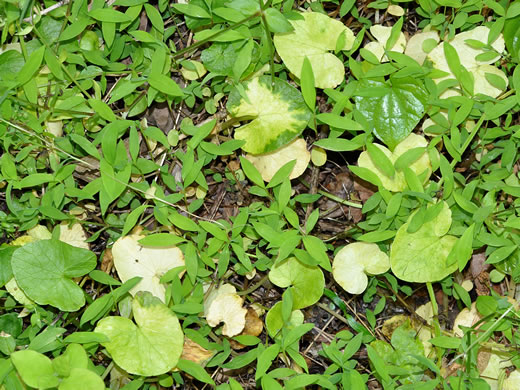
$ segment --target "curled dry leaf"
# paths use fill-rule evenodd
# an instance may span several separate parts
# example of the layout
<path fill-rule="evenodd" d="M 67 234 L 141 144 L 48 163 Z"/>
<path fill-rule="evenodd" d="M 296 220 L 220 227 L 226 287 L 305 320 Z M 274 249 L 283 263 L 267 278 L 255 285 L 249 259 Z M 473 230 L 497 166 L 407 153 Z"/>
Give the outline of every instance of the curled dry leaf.
<path fill-rule="evenodd" d="M 264 181 L 269 182 L 277 171 L 284 165 L 292 160 L 296 160 L 296 163 L 289 176 L 290 180 L 296 178 L 303 174 L 307 167 L 310 160 L 310 154 L 307 149 L 307 145 L 304 139 L 298 138 L 287 145 L 273 152 L 260 155 L 246 155 L 246 157 L 257 169 L 260 173 Z"/>
<path fill-rule="evenodd" d="M 263 323 L 255 309 L 249 306 L 245 319 L 245 326 L 240 335 L 258 336 L 262 333 L 263 329 Z M 231 346 L 235 349 L 241 349 L 246 346 L 234 340 L 230 340 Z"/>
<path fill-rule="evenodd" d="M 164 285 L 160 283 L 160 278 L 168 271 L 173 268 L 185 265 L 184 256 L 180 249 L 176 247 L 144 247 L 138 241 L 145 236 L 136 234 L 123 237 L 117 240 L 112 249 L 112 254 L 114 263 L 119 277 L 123 283 L 136 276 L 142 277 L 142 280 L 129 292 L 134 296 L 139 291 L 148 291 L 164 302 L 165 298 L 165 289 Z"/>
<path fill-rule="evenodd" d="M 226 336 L 231 337 L 238 335 L 244 329 L 246 322 L 246 316 L 247 310 L 242 307 L 243 300 L 236 292 L 235 287 L 229 284 L 225 284 L 210 292 L 204 303 L 204 314 L 209 325 L 215 327 L 224 322 L 222 334 Z"/>
<path fill-rule="evenodd" d="M 343 289 L 352 294 L 360 294 L 365 290 L 368 284 L 368 279 L 367 275 L 376 275 L 384 273 L 390 268 L 390 264 L 388 255 L 380 250 L 378 246 L 373 243 L 358 242 L 349 244 L 342 248 L 336 255 L 333 262 L 332 270 L 334 278 Z"/>

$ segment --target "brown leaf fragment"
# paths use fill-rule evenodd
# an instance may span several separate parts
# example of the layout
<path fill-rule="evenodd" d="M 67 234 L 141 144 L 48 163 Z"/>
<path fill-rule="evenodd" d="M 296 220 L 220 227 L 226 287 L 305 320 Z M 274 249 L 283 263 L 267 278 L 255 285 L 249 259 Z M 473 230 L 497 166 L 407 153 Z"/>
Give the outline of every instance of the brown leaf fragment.
<path fill-rule="evenodd" d="M 181 354 L 181 359 L 185 359 L 200 364 L 207 360 L 213 356 L 214 352 L 206 349 L 201 346 L 190 339 L 185 337 L 182 355 Z"/>
<path fill-rule="evenodd" d="M 259 317 L 256 311 L 252 307 L 248 307 L 245 319 L 245 326 L 243 330 L 239 335 L 245 335 L 258 336 L 262 333 L 263 329 L 263 321 Z M 231 339 L 230 344 L 233 349 L 242 349 L 246 346 L 236 341 Z"/>
<path fill-rule="evenodd" d="M 108 274 L 110 274 L 110 273 L 113 268 L 113 259 L 112 252 L 111 248 L 107 248 L 104 253 L 102 258 L 102 262 L 100 267 L 102 271 Z"/>

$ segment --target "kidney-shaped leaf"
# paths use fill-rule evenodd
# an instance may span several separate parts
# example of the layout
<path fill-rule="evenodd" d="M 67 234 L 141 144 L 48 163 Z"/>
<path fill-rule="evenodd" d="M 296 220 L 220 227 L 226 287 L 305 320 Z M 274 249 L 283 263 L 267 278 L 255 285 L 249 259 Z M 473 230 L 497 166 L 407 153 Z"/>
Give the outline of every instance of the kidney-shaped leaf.
<path fill-rule="evenodd" d="M 49 304 L 63 311 L 76 311 L 84 305 L 85 301 L 83 290 L 71 279 L 83 276 L 95 268 L 96 264 L 96 255 L 88 250 L 75 247 L 58 240 L 41 240 L 30 243 L 19 248 L 13 253 L 12 262 L 13 273 L 19 286 L 29 298 L 41 305 Z"/>
<path fill-rule="evenodd" d="M 52 388 L 58 386 L 59 382 L 58 377 L 54 373 L 51 360 L 47 356 L 32 350 L 22 350 L 12 353 L 10 357 L 13 364 L 21 377 L 26 384 L 34 388 L 43 389 Z"/>
<path fill-rule="evenodd" d="M 414 233 L 408 233 L 407 230 L 411 220 L 415 214 L 411 215 L 407 223 L 401 226 L 396 235 L 393 243 L 391 247 L 390 257 L 391 269 L 395 276 L 404 281 L 421 283 L 438 281 L 444 278 L 456 270 L 458 266 L 456 262 L 448 266 L 446 261 L 449 254 L 456 242 L 458 238 L 446 234 L 451 226 L 451 211 L 448 205 L 443 201 L 443 207 L 439 214 L 430 221 L 425 223 Z"/>
<path fill-rule="evenodd" d="M 110 341 L 102 344 L 110 354 L 116 364 L 128 372 L 134 374 L 146 376 L 162 375 L 175 367 L 182 353 L 184 338 L 178 319 L 172 311 L 157 298 L 153 296 L 148 292 L 141 292 L 132 300 L 132 310 L 135 323 L 128 318 L 113 316 L 107 317 L 99 321 L 95 331 L 104 334 L 109 337 Z"/>
<path fill-rule="evenodd" d="M 316 88 L 334 88 L 343 81 L 345 69 L 344 65 L 336 56 L 328 52 L 335 50 L 339 38 L 343 34 L 344 40 L 341 50 L 351 50 L 354 40 L 354 36 L 351 30 L 339 21 L 320 13 L 306 12 L 301 14 L 304 19 L 289 20 L 295 30 L 289 33 L 274 35 L 274 43 L 278 53 L 289 70 L 300 79 L 304 57 L 308 58 L 312 67 Z"/>
<path fill-rule="evenodd" d="M 334 278 L 342 288 L 351 294 L 361 294 L 366 288 L 368 284 L 367 274 L 374 275 L 381 274 L 387 271 L 390 267 L 389 259 L 387 254 L 381 251 L 377 245 L 373 243 L 357 242 L 347 245 L 339 250 L 334 259 L 332 271 Z"/>
<path fill-rule="evenodd" d="M 291 287 L 293 299 L 293 309 L 300 309 L 312 305 L 318 301 L 323 294 L 324 284 L 324 277 L 322 271 L 316 266 L 310 266 L 300 263 L 296 258 L 292 257 L 275 264 L 269 273 L 269 278 L 272 283 L 282 288 Z"/>
<path fill-rule="evenodd" d="M 401 78 L 384 82 L 373 80 L 361 80 L 358 90 L 358 96 L 355 97 L 356 107 L 370 125 L 376 136 L 382 140 L 392 151 L 398 143 L 406 138 L 413 130 L 423 116 L 428 96 L 426 89 L 419 81 L 411 78 Z"/>
<path fill-rule="evenodd" d="M 311 116 L 310 112 L 300 92 L 285 81 L 275 78 L 272 86 L 270 76 L 262 76 L 253 79 L 244 84 L 245 97 L 241 95 L 238 89 L 232 90 L 227 105 L 228 112 L 233 117 L 252 121 L 235 130 L 235 138 L 247 142 L 241 147 L 246 152 L 256 154 L 271 152 L 285 145 L 297 137 L 305 128 Z"/>
<path fill-rule="evenodd" d="M 112 249 L 115 267 L 122 282 L 125 282 L 130 279 L 137 276 L 142 277 L 142 279 L 130 292 L 133 296 L 139 291 L 148 291 L 160 299 L 164 302 L 165 296 L 165 289 L 164 285 L 160 283 L 160 279 L 166 272 L 175 267 L 184 266 L 185 263 L 183 254 L 179 248 L 175 247 L 144 247 L 138 241 L 145 236 L 137 235 L 129 235 L 121 238 L 117 240 Z"/>

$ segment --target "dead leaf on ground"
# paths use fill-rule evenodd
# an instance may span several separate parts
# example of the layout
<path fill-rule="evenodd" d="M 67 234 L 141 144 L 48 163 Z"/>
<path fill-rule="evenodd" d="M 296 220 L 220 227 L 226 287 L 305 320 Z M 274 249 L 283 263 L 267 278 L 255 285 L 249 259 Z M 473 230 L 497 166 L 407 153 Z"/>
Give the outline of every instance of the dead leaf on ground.
<path fill-rule="evenodd" d="M 225 284 L 210 292 L 204 303 L 204 314 L 209 325 L 215 327 L 224 321 L 224 326 L 221 333 L 226 336 L 231 337 L 238 335 L 245 328 L 247 310 L 242 307 L 243 300 L 236 292 L 235 287 L 230 284 Z"/>
<path fill-rule="evenodd" d="M 200 364 L 212 357 L 214 355 L 214 351 L 207 350 L 187 337 L 185 337 L 181 359 L 189 360 L 198 364 Z"/>

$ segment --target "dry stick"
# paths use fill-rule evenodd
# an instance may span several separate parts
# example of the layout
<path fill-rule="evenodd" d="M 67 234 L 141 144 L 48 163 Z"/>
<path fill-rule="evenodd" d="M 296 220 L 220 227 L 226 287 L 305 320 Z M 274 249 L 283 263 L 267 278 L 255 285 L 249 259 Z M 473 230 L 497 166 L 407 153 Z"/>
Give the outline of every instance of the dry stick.
<path fill-rule="evenodd" d="M 306 355 L 317 339 L 320 335 L 325 337 L 331 341 L 332 339 L 329 335 L 324 332 L 324 331 L 330 324 L 334 319 L 336 317 L 332 316 L 331 317 L 323 327 L 323 329 L 317 328 L 316 329 L 318 333 L 313 339 L 312 341 L 302 354 Z"/>
<path fill-rule="evenodd" d="M 97 167 L 92 164 L 77 157 L 69 153 L 45 139 L 37 134 L 18 125 L 1 118 L 0 121 L 21 131 L 27 134 L 35 137 L 45 144 L 48 148 L 57 150 L 70 158 L 91 169 L 97 169 Z M 146 194 L 146 191 L 140 189 L 128 183 L 124 183 L 124 182 L 115 177 L 109 176 L 109 178 L 117 182 L 126 186 L 127 188 L 139 193 L 144 194 L 150 198 L 171 207 L 176 208 L 186 213 L 192 217 L 197 219 L 216 223 L 225 229 L 227 227 L 217 221 L 214 221 L 204 217 L 202 217 L 192 213 L 178 205 L 167 201 L 154 195 Z"/>
<path fill-rule="evenodd" d="M 69 0 L 63 0 L 41 11 L 39 14 L 41 16 L 45 15 L 51 12 L 60 7 L 69 3 Z M 33 15 L 31 14 L 32 15 L 28 17 L 22 20 L 24 22 L 28 23 L 33 21 Z"/>

